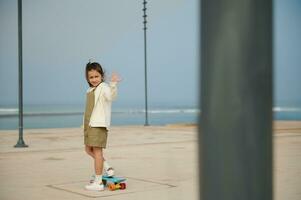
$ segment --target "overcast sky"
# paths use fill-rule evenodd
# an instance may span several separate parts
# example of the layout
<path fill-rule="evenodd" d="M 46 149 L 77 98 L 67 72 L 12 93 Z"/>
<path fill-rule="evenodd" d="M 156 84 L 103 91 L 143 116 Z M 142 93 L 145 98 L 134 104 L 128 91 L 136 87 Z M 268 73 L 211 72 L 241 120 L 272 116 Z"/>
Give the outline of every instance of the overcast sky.
<path fill-rule="evenodd" d="M 119 97 L 116 105 L 144 105 L 144 68 L 142 0 L 23 0 L 23 42 L 24 104 L 83 104 L 86 90 L 88 86 L 84 78 L 84 68 L 89 58 L 93 58 L 102 64 L 109 76 L 112 71 L 118 72 L 123 79 L 119 87 Z M 198 50 L 199 28 L 198 0 L 149 0 L 147 5 L 148 23 L 147 35 L 148 47 L 148 82 L 149 102 L 150 106 L 163 105 L 197 105 L 199 73 L 198 64 L 199 54 Z M 299 23 L 301 19 L 301 4 L 299 0 L 276 0 L 274 4 L 275 9 L 274 48 L 274 63 L 275 97 L 276 103 L 301 103 L 301 83 L 300 79 L 301 71 L 301 44 L 300 40 L 301 30 Z M 17 0 L 0 0 L 0 106 L 17 104 L 18 100 L 17 7 Z"/>
<path fill-rule="evenodd" d="M 300 40 L 301 32 L 301 28 L 300 24 L 301 18 L 301 0 L 276 0 L 272 3 L 274 3 L 274 70 L 274 85 L 275 103 L 278 104 L 290 106 L 294 106 L 296 105 L 301 106 L 301 38 Z"/>
<path fill-rule="evenodd" d="M 25 0 L 23 4 L 23 16 L 24 104 L 83 104 L 87 85 L 84 76 L 84 69 L 85 65 L 91 57 L 102 64 L 109 76 L 112 71 L 118 72 L 123 79 L 120 85 L 118 104 L 144 105 L 144 59 L 143 20 L 142 1 L 127 0 L 122 1 L 118 0 Z M 174 104 L 196 104 L 197 98 L 196 92 L 197 78 L 197 47 L 198 43 L 197 0 L 153 0 L 147 4 L 148 24 L 148 69 L 149 99 L 150 103 L 157 104 L 172 102 Z M 1 44 L 0 55 L 1 82 L 0 90 L 1 96 L 0 105 L 17 103 L 17 8 L 17 1 L 1 0 L 0 21 L 1 32 L 0 39 Z"/>

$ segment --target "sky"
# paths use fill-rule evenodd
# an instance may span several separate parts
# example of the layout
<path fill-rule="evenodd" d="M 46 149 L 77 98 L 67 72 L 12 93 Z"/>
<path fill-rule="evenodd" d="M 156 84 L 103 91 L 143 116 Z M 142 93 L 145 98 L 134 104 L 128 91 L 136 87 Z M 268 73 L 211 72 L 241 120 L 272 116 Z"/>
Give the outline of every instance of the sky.
<path fill-rule="evenodd" d="M 274 101 L 276 105 L 287 106 L 301 106 L 301 38 L 300 40 L 301 32 L 301 28 L 300 24 L 301 18 L 301 0 L 275 0 L 274 3 Z"/>
<path fill-rule="evenodd" d="M 44 1 L 34 0 L 25 0 L 23 4 L 23 42 L 24 104 L 82 104 L 85 99 L 85 93 L 88 86 L 84 76 L 85 65 L 91 57 L 103 66 L 109 79 L 111 73 L 115 71 L 122 77 L 122 81 L 119 85 L 119 95 L 117 104 L 124 105 L 144 105 L 144 42 L 142 1 L 98 0 L 48 0 Z M 150 105 L 171 104 L 183 105 L 196 104 L 197 100 L 197 65 L 198 25 L 197 1 L 191 0 L 153 0 L 147 4 L 148 21 L 147 25 L 148 77 L 148 100 Z M 0 38 L 0 68 L 1 72 L 0 89 L 1 98 L 0 105 L 17 103 L 18 90 L 17 81 L 18 68 L 17 41 L 17 1 L 1 0 L 0 20 L 1 33 Z"/>
<path fill-rule="evenodd" d="M 116 72 L 123 78 L 119 86 L 118 100 L 114 103 L 118 106 L 144 106 L 144 49 L 142 0 L 29 0 L 25 0 L 23 4 L 23 63 L 24 105 L 63 104 L 83 104 L 85 99 L 85 92 L 88 86 L 84 76 L 85 65 L 91 57 L 103 65 L 108 78 L 112 72 Z M 199 11 L 198 0 L 149 0 L 147 6 L 147 19 L 148 99 L 150 107 L 169 105 L 178 106 L 194 106 L 198 105 L 199 83 Z M 274 0 L 274 103 L 286 106 L 297 104 L 301 105 L 301 85 L 300 81 L 301 69 L 301 39 L 301 26 L 298 25 L 301 19 L 301 5 L 300 0 Z M 18 67 L 17 0 L 0 0 L 0 106 L 13 106 L 18 104 Z"/>

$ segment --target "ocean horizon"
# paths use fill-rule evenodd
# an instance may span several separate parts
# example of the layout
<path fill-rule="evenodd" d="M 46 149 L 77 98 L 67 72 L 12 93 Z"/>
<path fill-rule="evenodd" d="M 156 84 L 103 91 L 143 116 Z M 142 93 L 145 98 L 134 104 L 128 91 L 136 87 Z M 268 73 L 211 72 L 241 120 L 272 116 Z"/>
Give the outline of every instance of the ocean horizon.
<path fill-rule="evenodd" d="M 25 129 L 40 128 L 62 128 L 81 127 L 83 119 L 84 106 L 80 105 L 42 105 L 40 106 L 24 106 L 23 111 L 23 125 Z M 148 108 L 148 121 L 149 125 L 161 125 L 177 123 L 196 123 L 198 117 L 199 111 L 196 107 L 184 106 L 175 106 L 171 107 L 156 107 Z M 145 108 L 141 107 L 112 107 L 112 116 L 111 125 L 145 125 L 145 114 L 146 116 Z M 7 130 L 18 129 L 18 107 L 9 106 L 4 107 L 0 107 L 0 130 Z"/>
<path fill-rule="evenodd" d="M 83 113 L 84 106 L 80 105 L 41 105 L 39 106 L 24 106 L 23 111 L 23 126 L 25 129 L 46 128 L 65 128 L 82 127 Z M 160 106 L 156 107 L 152 107 L 148 108 L 148 121 L 149 125 L 161 125 L 182 123 L 189 124 L 193 124 L 197 123 L 198 118 L 201 113 L 200 109 L 196 106 Z M 141 107 L 112 107 L 112 119 L 111 126 L 126 125 L 145 125 L 145 108 Z M 18 129 L 18 108 L 14 106 L 2 106 L 0 109 L 0 130 L 9 130 Z M 301 107 L 291 107 L 277 106 L 273 108 L 274 120 L 301 120 Z"/>

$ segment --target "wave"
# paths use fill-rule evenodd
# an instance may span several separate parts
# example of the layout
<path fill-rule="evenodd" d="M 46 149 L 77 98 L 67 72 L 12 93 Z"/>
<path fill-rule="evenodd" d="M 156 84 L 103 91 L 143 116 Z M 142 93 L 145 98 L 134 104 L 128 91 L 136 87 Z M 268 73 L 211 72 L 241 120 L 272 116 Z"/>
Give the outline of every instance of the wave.
<path fill-rule="evenodd" d="M 16 108 L 0 108 L 0 113 L 5 113 L 18 112 L 18 109 Z"/>
<path fill-rule="evenodd" d="M 50 116 L 67 115 L 81 115 L 84 113 L 82 112 L 23 112 L 23 115 L 26 116 Z M 0 117 L 14 117 L 19 115 L 18 110 L 14 112 L 1 112 L 0 110 Z"/>
<path fill-rule="evenodd" d="M 301 108 L 293 107 L 274 107 L 273 110 L 275 112 L 301 112 Z"/>
<path fill-rule="evenodd" d="M 180 109 L 150 109 L 149 108 L 148 113 L 155 114 L 164 114 L 181 113 L 198 113 L 199 111 L 199 109 L 188 109 L 184 108 L 182 109 L 178 108 Z M 144 109 L 129 109 L 127 110 L 114 110 L 111 112 L 116 113 L 122 113 L 137 114 L 144 113 L 147 111 Z"/>
<path fill-rule="evenodd" d="M 81 111 L 38 111 L 30 112 L 26 111 L 22 113 L 25 116 L 42 116 L 61 115 L 81 115 L 84 113 Z M 154 114 L 158 114 L 187 113 L 198 113 L 200 109 L 195 109 L 179 108 L 177 109 L 150 109 L 149 108 L 148 113 Z M 115 114 L 137 114 L 146 113 L 145 109 L 118 109 L 114 110 L 113 108 L 112 113 Z M 17 116 L 18 114 L 18 109 L 16 108 L 0 108 L 0 117 L 4 117 Z"/>

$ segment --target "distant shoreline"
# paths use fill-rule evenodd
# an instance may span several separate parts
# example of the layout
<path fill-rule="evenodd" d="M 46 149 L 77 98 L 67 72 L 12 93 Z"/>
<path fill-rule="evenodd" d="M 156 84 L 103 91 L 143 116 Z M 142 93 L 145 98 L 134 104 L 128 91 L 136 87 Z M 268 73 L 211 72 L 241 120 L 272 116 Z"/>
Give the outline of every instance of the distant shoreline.
<path fill-rule="evenodd" d="M 289 131 L 301 133 L 301 120 L 274 120 L 273 123 L 273 130 L 277 132 L 285 132 Z M 199 124 L 195 123 L 169 123 L 171 124 L 157 125 L 149 125 L 149 127 L 158 127 L 177 128 L 197 128 Z M 66 129 L 79 129 L 83 127 L 78 126 L 80 127 L 61 127 L 41 128 L 24 128 L 24 130 L 30 130 L 28 131 L 35 130 L 41 130 Z M 116 127 L 145 127 L 144 125 L 140 124 L 136 124 L 131 125 L 114 125 L 110 126 L 113 128 Z M 0 133 L 9 131 L 10 132 L 19 131 L 16 129 L 10 129 L 4 130 L 6 129 L 1 130 L 0 128 Z"/>
<path fill-rule="evenodd" d="M 74 115 L 83 115 L 84 111 L 54 111 L 50 112 L 44 111 L 38 111 L 34 112 L 23 112 L 23 116 L 55 116 Z M 152 109 L 148 110 L 148 113 L 153 114 L 158 114 L 187 113 L 200 113 L 199 109 L 195 108 L 169 108 L 165 109 Z M 125 109 L 123 110 L 114 110 L 113 109 L 112 114 L 138 114 L 145 113 L 145 109 Z M 6 112 L 4 111 L 0 112 L 0 118 L 3 117 L 18 117 L 19 115 L 17 110 L 8 109 L 10 110 Z"/>
<path fill-rule="evenodd" d="M 23 116 L 59 116 L 76 115 L 83 115 L 83 112 L 52 112 L 54 113 L 49 112 L 47 113 L 23 113 Z M 12 113 L 8 113 L 6 114 L 2 114 L 1 113 L 0 118 L 3 117 L 3 118 L 6 117 L 18 117 L 19 115 L 20 114 Z"/>

